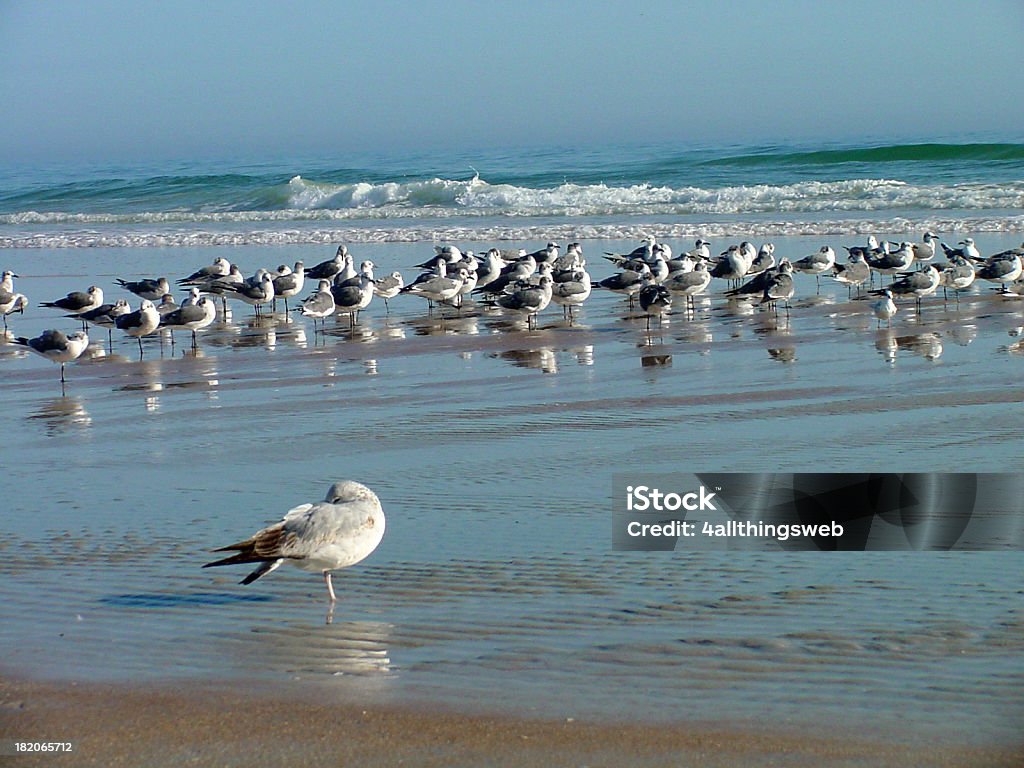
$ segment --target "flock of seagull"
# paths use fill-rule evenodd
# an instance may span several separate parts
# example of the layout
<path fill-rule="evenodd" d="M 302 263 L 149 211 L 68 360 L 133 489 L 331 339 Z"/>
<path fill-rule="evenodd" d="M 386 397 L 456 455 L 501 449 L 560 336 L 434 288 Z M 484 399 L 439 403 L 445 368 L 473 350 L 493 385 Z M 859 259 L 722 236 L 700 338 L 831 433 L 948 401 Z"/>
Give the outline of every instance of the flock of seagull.
<path fill-rule="evenodd" d="M 824 274 L 860 294 L 865 284 L 873 285 L 876 274 L 891 276 L 891 283 L 871 292 L 879 297 L 868 305 L 878 321 L 890 323 L 897 310 L 895 299 L 913 299 L 920 313 L 921 301 L 941 288 L 957 297 L 979 279 L 1000 285 L 1002 293 L 1024 295 L 1022 272 L 1023 246 L 983 258 L 971 237 L 952 248 L 927 231 L 920 242 L 893 243 L 870 236 L 865 246 L 847 246 L 848 260 L 839 263 L 831 245 L 796 261 L 776 259 L 772 242 L 757 248 L 745 241 L 713 257 L 709 242 L 699 237 L 691 250 L 674 256 L 671 246 L 648 236 L 632 253 L 604 255 L 618 270 L 601 281 L 592 280 L 579 242 L 570 243 L 564 251 L 553 241 L 537 252 L 489 250 L 481 257 L 452 245 L 435 246 L 435 256 L 416 266 L 423 271 L 407 285 L 400 271 L 376 278 L 374 262 L 364 259 L 357 270 L 346 245 L 339 246 L 334 257 L 307 269 L 301 260 L 273 271 L 262 268 L 249 278 L 221 256 L 176 283 L 190 294 L 178 305 L 166 277 L 118 281 L 118 286 L 142 300 L 134 311 L 125 298 L 105 304 L 103 289 L 94 285 L 40 305 L 82 320 L 83 330 L 70 333 L 51 328 L 35 338 L 15 337 L 13 342 L 60 365 L 64 382 L 64 364 L 78 358 L 89 345 L 88 325 L 119 331 L 137 339 L 143 356 L 142 338 L 166 329 L 189 332 L 195 349 L 197 332 L 215 322 L 218 299 L 226 311 L 228 298 L 248 303 L 259 316 L 269 304 L 274 312 L 279 299 L 290 312 L 288 303 L 315 281 L 316 289 L 293 310 L 323 326 L 329 316 L 347 315 L 352 328 L 375 296 L 386 302 L 404 294 L 426 299 L 431 312 L 435 305 L 448 305 L 460 311 L 466 297 L 525 317 L 528 329 L 536 327 L 537 317 L 552 302 L 561 306 L 568 321 L 597 288 L 625 296 L 632 307 L 637 300 L 647 317 L 647 327 L 670 311 L 677 296 L 684 301 L 687 315 L 695 310 L 694 298 L 707 292 L 713 278 L 727 281 L 726 298 L 761 303 L 777 313 L 780 301 L 788 314 L 795 291 L 794 273 L 814 275 L 819 289 Z M 4 271 L 0 283 L 0 310 L 7 333 L 7 316 L 28 308 L 28 298 L 14 289 L 14 272 Z M 946 263 L 935 261 L 941 252 Z"/>

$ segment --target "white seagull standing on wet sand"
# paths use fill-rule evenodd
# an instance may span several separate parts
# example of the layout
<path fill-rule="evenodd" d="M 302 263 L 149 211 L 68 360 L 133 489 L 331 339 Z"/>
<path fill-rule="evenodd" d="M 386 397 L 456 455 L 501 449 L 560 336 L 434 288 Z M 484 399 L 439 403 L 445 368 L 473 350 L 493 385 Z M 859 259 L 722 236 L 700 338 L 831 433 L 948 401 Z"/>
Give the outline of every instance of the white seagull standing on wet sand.
<path fill-rule="evenodd" d="M 872 303 L 871 306 L 872 312 L 877 320 L 877 327 L 880 327 L 881 321 L 885 320 L 891 328 L 891 320 L 897 311 L 897 307 L 893 300 L 893 295 L 890 290 L 884 289 L 880 294 L 884 297 Z"/>
<path fill-rule="evenodd" d="M 154 333 L 160 325 L 161 317 L 155 306 L 151 300 L 143 299 L 138 310 L 120 315 L 114 319 L 114 323 L 117 328 L 123 331 L 128 335 L 137 339 L 141 358 L 143 354 L 142 337 Z"/>
<path fill-rule="evenodd" d="M 88 346 L 89 340 L 87 333 L 83 331 L 65 335 L 62 331 L 52 329 L 44 331 L 41 335 L 31 339 L 19 337 L 14 340 L 15 344 L 25 347 L 36 354 L 61 365 L 61 382 L 65 383 L 64 370 L 65 363 L 78 359 Z"/>
<path fill-rule="evenodd" d="M 7 315 L 17 312 L 23 313 L 28 304 L 27 297 L 23 294 L 14 291 L 13 277 L 18 277 L 11 270 L 7 270 L 2 273 L 2 279 L 0 279 L 0 313 L 3 317 L 4 329 L 7 330 Z"/>
<path fill-rule="evenodd" d="M 336 308 L 336 304 L 331 289 L 331 282 L 326 279 L 320 279 L 317 292 L 306 298 L 296 311 L 307 317 L 312 317 L 314 324 L 314 329 L 316 333 L 316 320 L 321 320 L 321 330 L 325 323 L 325 318 L 333 314 Z"/>
<path fill-rule="evenodd" d="M 816 278 L 818 290 L 820 293 L 820 275 L 825 272 L 832 270 L 835 265 L 835 255 L 834 250 L 828 245 L 820 247 L 819 251 L 797 261 L 792 263 L 793 269 L 798 272 L 814 275 Z"/>
<path fill-rule="evenodd" d="M 249 584 L 275 569 L 286 561 L 306 571 L 322 572 L 332 606 L 337 600 L 332 584 L 331 571 L 351 566 L 363 560 L 377 548 L 385 533 L 385 516 L 379 499 L 375 493 L 363 484 L 350 480 L 333 483 L 322 502 L 302 504 L 288 511 L 282 520 L 259 531 L 249 538 L 232 545 L 214 550 L 218 552 L 237 551 L 235 555 L 206 564 L 202 567 L 257 563 L 257 568 L 242 580 L 241 584 Z"/>
<path fill-rule="evenodd" d="M 173 330 L 184 330 L 191 331 L 192 337 L 192 348 L 197 349 L 196 332 L 212 324 L 216 317 L 216 307 L 213 299 L 201 295 L 194 303 L 186 303 L 175 310 L 161 316 L 159 320 L 159 327 L 171 329 L 173 345 Z"/>

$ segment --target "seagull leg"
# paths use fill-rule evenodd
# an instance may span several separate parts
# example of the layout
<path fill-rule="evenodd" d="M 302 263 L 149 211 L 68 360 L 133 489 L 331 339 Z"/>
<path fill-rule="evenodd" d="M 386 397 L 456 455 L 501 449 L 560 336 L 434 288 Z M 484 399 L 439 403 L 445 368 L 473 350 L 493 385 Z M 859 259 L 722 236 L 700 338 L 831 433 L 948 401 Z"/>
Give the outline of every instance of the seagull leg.
<path fill-rule="evenodd" d="M 335 593 L 333 589 L 331 573 L 328 569 L 323 572 L 324 576 L 324 580 L 330 597 L 330 603 L 333 605 L 336 601 L 336 597 Z"/>

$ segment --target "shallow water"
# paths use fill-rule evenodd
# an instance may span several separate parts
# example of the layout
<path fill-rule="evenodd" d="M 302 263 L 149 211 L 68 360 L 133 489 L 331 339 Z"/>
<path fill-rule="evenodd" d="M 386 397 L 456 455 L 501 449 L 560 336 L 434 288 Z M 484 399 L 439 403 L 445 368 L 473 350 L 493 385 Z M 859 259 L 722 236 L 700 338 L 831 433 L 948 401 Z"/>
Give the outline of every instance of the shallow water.
<path fill-rule="evenodd" d="M 957 737 L 982 743 L 1011 742 L 1024 712 L 1024 621 L 1021 553 L 623 553 L 610 550 L 612 474 L 633 471 L 1014 471 L 1024 451 L 1020 340 L 1024 306 L 981 288 L 957 305 L 932 298 L 920 317 L 903 305 L 891 330 L 878 330 L 864 303 L 847 301 L 845 288 L 798 276 L 798 296 L 789 317 L 729 305 L 716 293 L 689 319 L 679 313 L 651 333 L 617 296 L 595 295 L 572 327 L 551 307 L 535 332 L 487 310 L 440 322 L 414 297 L 373 304 L 354 334 L 343 319 L 321 340 L 304 321 L 276 316 L 256 324 L 248 307 L 233 304 L 231 320 L 202 333 L 196 356 L 148 340 L 141 363 L 134 340 L 93 333 L 95 357 L 69 366 L 64 396 L 54 366 L 0 343 L 0 422 L 6 507 L 0 553 L 0 637 L 6 669 L 39 677 L 133 681 L 191 677 L 296 682 L 345 700 L 434 703 L 557 716 L 742 722 L 834 727 L 910 738 L 953 739 L 948 720 L 955 712 Z M 235 541 L 346 476 L 375 488 L 389 516 L 385 542 L 366 562 L 335 577 L 340 599 L 331 625 L 325 625 L 326 593 L 319 578 L 287 567 L 246 588 L 238 585 L 243 569 L 201 570 L 211 548 Z M 115 276 L 186 272 L 220 254 L 253 268 L 328 257 L 324 248 L 5 251 L 33 305 L 94 281 L 111 287 Z M 360 247 L 386 273 L 421 259 L 427 245 Z M 19 334 L 75 325 L 35 308 L 9 321 Z M 801 257 L 822 244 L 815 239 L 776 239 L 780 254 Z M 597 277 L 597 254 L 633 243 L 584 242 Z M 1020 244 L 1009 236 L 985 240 L 983 252 Z"/>

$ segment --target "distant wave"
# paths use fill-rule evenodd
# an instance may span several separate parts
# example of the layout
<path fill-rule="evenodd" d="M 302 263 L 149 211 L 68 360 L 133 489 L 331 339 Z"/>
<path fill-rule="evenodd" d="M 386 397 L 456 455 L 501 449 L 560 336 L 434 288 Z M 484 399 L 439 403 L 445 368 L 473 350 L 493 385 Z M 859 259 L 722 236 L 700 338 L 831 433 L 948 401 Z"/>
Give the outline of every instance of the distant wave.
<path fill-rule="evenodd" d="M 550 188 L 533 188 L 507 184 L 490 184 L 477 177 L 462 181 L 435 178 L 427 181 L 341 184 L 311 181 L 296 176 L 272 194 L 265 191 L 263 197 L 282 206 L 240 210 L 188 210 L 83 213 L 34 211 L 0 214 L 1 225 L 96 225 L 240 223 L 324 221 L 373 221 L 389 219 L 508 217 L 574 217 L 653 215 L 663 216 L 783 214 L 814 214 L 831 212 L 1024 210 L 1024 181 L 1001 184 L 973 183 L 946 185 L 915 185 L 889 179 L 860 179 L 830 182 L 808 181 L 783 185 L 730 186 L 717 188 L 655 186 L 646 184 L 623 186 L 566 183 Z"/>
<path fill-rule="evenodd" d="M 836 219 L 808 221 L 777 219 L 675 223 L 628 222 L 613 224 L 599 224 L 584 222 L 563 222 L 555 224 L 454 224 L 450 222 L 436 226 L 414 225 L 259 228 L 210 228 L 177 226 L 134 228 L 100 231 L 93 229 L 8 235 L 0 235 L 0 248 L 101 248 L 187 247 L 408 242 L 460 242 L 536 241 L 552 238 L 563 240 L 631 240 L 650 235 L 663 239 L 675 238 L 691 240 L 696 237 L 735 237 L 754 238 L 807 235 L 836 236 L 856 236 L 880 233 L 918 235 L 927 230 L 939 231 L 949 238 L 958 234 L 1019 232 L 1024 230 L 1024 215 L 993 217 L 954 218 L 922 217 Z"/>
<path fill-rule="evenodd" d="M 1024 144 L 1004 143 L 982 143 L 960 144 L 923 143 L 791 152 L 768 149 L 762 152 L 706 160 L 702 165 L 749 167 L 786 165 L 826 166 L 855 163 L 860 164 L 962 162 L 982 163 L 993 162 L 1024 162 Z"/>

